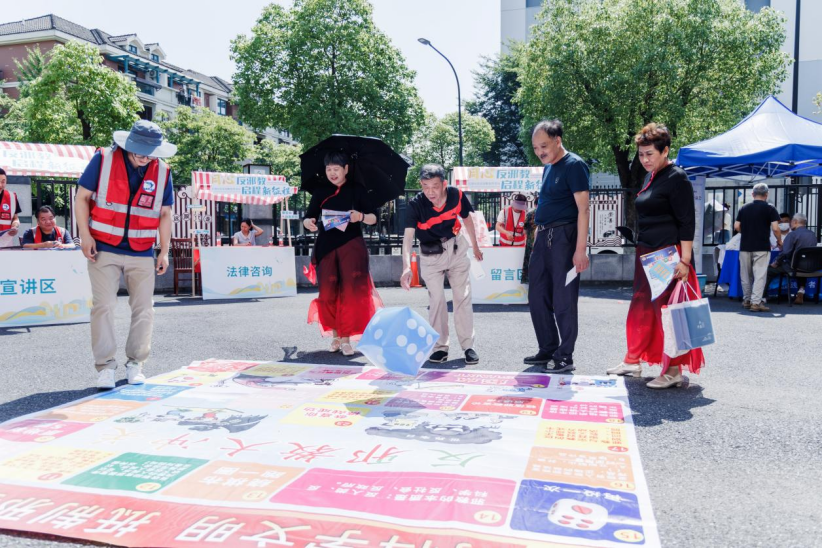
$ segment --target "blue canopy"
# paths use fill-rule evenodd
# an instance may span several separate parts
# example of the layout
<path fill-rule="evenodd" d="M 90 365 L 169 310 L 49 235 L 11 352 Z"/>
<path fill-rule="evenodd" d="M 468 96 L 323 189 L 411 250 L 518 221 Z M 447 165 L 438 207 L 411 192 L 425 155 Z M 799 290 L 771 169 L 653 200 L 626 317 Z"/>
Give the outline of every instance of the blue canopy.
<path fill-rule="evenodd" d="M 703 175 L 707 177 L 714 177 L 753 181 L 768 178 L 778 177 L 821 176 L 823 141 L 823 128 L 821 124 L 796 115 L 771 95 L 763 101 L 754 111 L 730 130 L 713 138 L 681 148 L 674 163 L 685 169 L 690 176 Z"/>

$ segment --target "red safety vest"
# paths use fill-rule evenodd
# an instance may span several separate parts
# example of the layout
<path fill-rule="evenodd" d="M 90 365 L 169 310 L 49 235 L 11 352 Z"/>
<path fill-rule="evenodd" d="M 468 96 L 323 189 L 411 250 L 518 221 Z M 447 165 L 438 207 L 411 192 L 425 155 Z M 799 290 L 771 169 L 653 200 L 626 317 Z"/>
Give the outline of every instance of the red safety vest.
<path fill-rule="evenodd" d="M 0 231 L 6 230 L 10 229 L 16 212 L 17 198 L 15 194 L 6 188 L 1 201 L 0 202 Z"/>
<path fill-rule="evenodd" d="M 462 205 L 462 190 L 458 189 L 458 193 L 459 193 L 457 205 L 453 208 L 445 211 L 436 216 L 431 218 L 425 222 L 417 222 L 417 228 L 423 230 L 428 230 L 434 226 L 446 221 L 455 220 L 455 224 L 452 232 L 457 235 L 461 229 L 461 225 L 459 216 Z"/>
<path fill-rule="evenodd" d="M 506 231 L 514 233 L 514 237 L 513 242 L 501 233 L 500 236 L 500 246 L 525 246 L 526 240 L 526 234 L 524 228 L 526 212 L 525 211 L 521 211 L 517 221 L 514 220 L 515 212 L 511 206 L 506 209 L 505 214 L 506 219 L 505 228 Z"/>
<path fill-rule="evenodd" d="M 115 146 L 109 149 L 101 149 L 102 163 L 97 190 L 92 196 L 89 226 L 91 237 L 112 246 L 119 246 L 125 236 L 134 251 L 144 251 L 150 249 L 155 243 L 160 220 L 160 216 L 164 191 L 168 177 L 168 166 L 162 161 L 155 159 L 149 163 L 140 187 L 132 198 L 125 163 L 126 159 L 123 150 Z M 129 220 L 127 228 L 126 223 L 127 216 Z"/>
<path fill-rule="evenodd" d="M 34 227 L 34 240 L 35 244 L 38 244 L 44 242 L 42 232 L 39 227 Z M 57 234 L 55 240 L 62 243 L 64 239 L 64 230 L 59 227 L 55 226 L 55 230 Z"/>

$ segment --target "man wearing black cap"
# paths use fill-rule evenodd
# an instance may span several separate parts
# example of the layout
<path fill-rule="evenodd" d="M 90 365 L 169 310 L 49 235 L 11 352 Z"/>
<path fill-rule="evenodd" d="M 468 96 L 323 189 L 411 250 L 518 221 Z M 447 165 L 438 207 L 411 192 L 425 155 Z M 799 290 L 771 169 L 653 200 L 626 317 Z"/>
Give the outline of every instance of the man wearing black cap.
<path fill-rule="evenodd" d="M 98 387 L 102 389 L 115 388 L 117 363 L 115 357 L 117 350 L 114 327 L 114 314 L 121 275 L 125 278 L 131 310 L 131 323 L 125 350 L 127 378 L 130 384 L 141 384 L 146 380 L 141 368 L 149 355 L 153 325 L 153 297 L 156 274 L 161 275 L 167 270 L 174 198 L 170 168 L 160 159 L 175 155 L 176 146 L 163 140 L 162 132 L 156 124 L 141 119 L 135 123 L 130 131 L 116 131 L 113 136 L 115 144 L 96 153 L 80 178 L 75 204 L 75 214 L 83 253 L 87 258 L 93 297 L 91 316 L 92 349 L 96 368 L 99 372 Z M 154 247 L 159 232 L 160 252 L 155 262 Z"/>

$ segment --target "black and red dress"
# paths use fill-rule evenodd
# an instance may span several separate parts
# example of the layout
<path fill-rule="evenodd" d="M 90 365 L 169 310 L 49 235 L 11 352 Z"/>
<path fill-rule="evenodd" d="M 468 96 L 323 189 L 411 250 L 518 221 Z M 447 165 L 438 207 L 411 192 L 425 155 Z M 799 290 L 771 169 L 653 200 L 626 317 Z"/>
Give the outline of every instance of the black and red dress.
<path fill-rule="evenodd" d="M 704 362 L 703 351 L 698 348 L 676 358 L 670 358 L 663 353 L 664 343 L 663 327 L 661 321 L 661 308 L 668 303 L 675 285 L 675 281 L 655 300 L 651 300 L 651 289 L 640 260 L 640 256 L 674 245 L 682 255 L 680 241 L 693 241 L 695 232 L 695 213 L 693 189 L 685 171 L 672 163 L 657 172 L 648 174 L 636 201 L 639 234 L 637 240 L 633 294 L 626 323 L 627 352 L 623 362 L 627 364 L 646 362 L 651 365 L 663 365 L 664 373 L 669 366 L 679 366 L 682 372 L 684 365 L 691 373 L 698 373 Z M 693 264 L 689 266 L 688 284 L 699 294 L 698 282 Z"/>
<path fill-rule="evenodd" d="M 319 296 L 310 305 L 307 323 L 319 323 L 323 337 L 331 337 L 333 329 L 337 331 L 337 337 L 358 340 L 374 314 L 383 304 L 375 288 L 369 269 L 369 255 L 363 237 L 361 222 L 349 223 L 344 232 L 335 227 L 325 231 L 322 221 L 322 210 L 348 211 L 355 210 L 365 215 L 375 213 L 376 208 L 369 204 L 365 188 L 355 182 L 348 181 L 338 188 L 329 184 L 314 191 L 305 217 L 315 219 L 318 231 L 311 262 L 317 273 Z"/>

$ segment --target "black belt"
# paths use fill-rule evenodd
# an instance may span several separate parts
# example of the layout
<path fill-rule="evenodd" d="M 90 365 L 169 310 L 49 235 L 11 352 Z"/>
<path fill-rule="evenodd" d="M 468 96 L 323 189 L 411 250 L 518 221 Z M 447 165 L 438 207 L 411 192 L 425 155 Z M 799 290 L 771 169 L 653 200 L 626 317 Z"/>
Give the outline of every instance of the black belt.
<path fill-rule="evenodd" d="M 549 223 L 541 225 L 536 225 L 537 232 L 548 229 L 555 228 L 567 225 L 574 224 L 575 222 L 558 221 L 558 222 Z"/>

